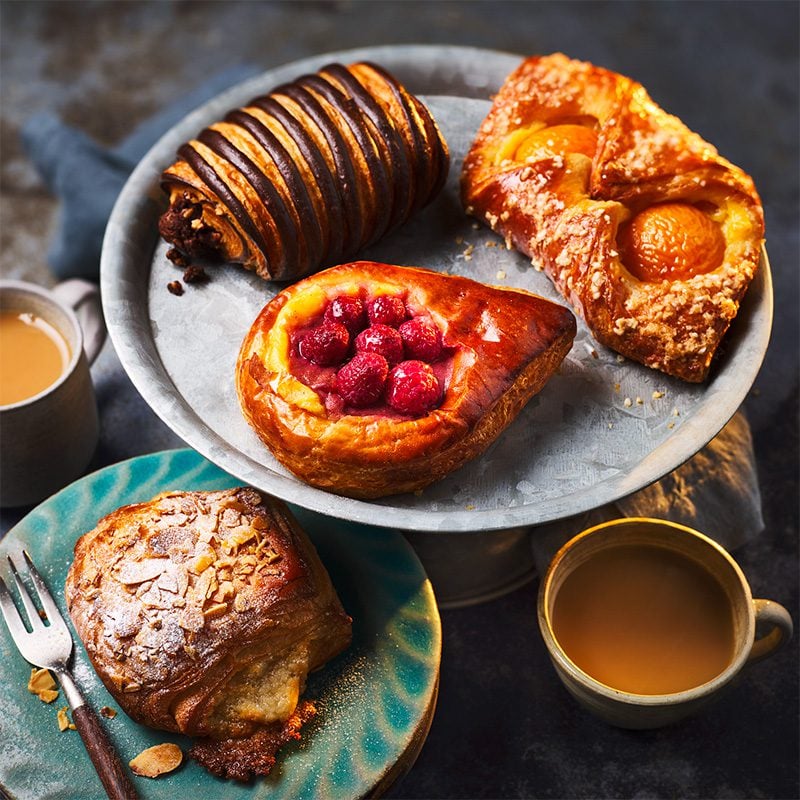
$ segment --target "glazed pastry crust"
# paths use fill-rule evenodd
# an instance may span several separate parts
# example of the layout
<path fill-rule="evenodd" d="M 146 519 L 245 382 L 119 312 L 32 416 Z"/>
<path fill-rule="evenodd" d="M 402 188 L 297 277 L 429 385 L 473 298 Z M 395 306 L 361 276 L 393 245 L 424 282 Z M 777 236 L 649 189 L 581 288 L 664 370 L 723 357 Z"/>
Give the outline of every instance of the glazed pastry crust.
<path fill-rule="evenodd" d="M 266 279 L 294 280 L 322 266 L 341 262 L 396 227 L 439 194 L 449 170 L 448 148 L 427 108 L 378 65 L 362 62 L 346 66 L 334 64 L 281 86 L 226 115 L 179 148 L 177 160 L 161 175 L 171 205 L 159 222 L 160 234 L 186 257 L 239 263 Z"/>
<path fill-rule="evenodd" d="M 352 626 L 311 543 L 283 504 L 246 487 L 218 492 L 170 492 L 139 504 L 125 506 L 100 520 L 97 527 L 79 538 L 65 586 L 68 610 L 98 675 L 123 709 L 136 721 L 156 728 L 215 739 L 251 736 L 263 727 L 286 720 L 294 711 L 308 674 L 349 645 Z"/>
<path fill-rule="evenodd" d="M 513 420 L 529 399 L 545 385 L 570 349 L 576 328 L 574 316 L 565 308 L 523 290 L 490 287 L 465 278 L 420 269 L 361 261 L 323 271 L 279 293 L 261 312 L 244 339 L 237 362 L 237 390 L 245 417 L 280 462 L 307 483 L 336 493 L 366 499 L 418 490 L 440 479 L 483 451 Z M 442 331 L 444 343 L 455 351 L 442 405 L 420 418 L 388 418 L 383 416 L 346 414 L 331 418 L 316 393 L 296 379 L 289 370 L 290 330 L 322 312 L 327 302 L 341 294 L 357 294 L 363 290 L 370 296 L 388 294 L 402 297 L 408 307 L 430 315 Z"/>
<path fill-rule="evenodd" d="M 677 119 L 658 107 L 640 84 L 610 71 L 559 54 L 525 59 L 504 83 L 463 164 L 461 197 L 468 212 L 483 220 L 512 246 L 529 256 L 536 269 L 544 270 L 585 321 L 598 341 L 641 363 L 694 383 L 705 379 L 714 354 L 735 315 L 760 262 L 764 231 L 763 211 L 751 177 L 719 155 L 715 149 Z M 620 226 L 645 209 L 666 202 L 686 203 L 703 210 L 721 232 L 725 242 L 721 263 L 712 271 L 665 280 L 639 280 L 623 262 L 618 241 Z M 591 157 L 585 153 L 534 149 L 522 162 L 513 156 L 514 137 L 526 130 L 564 124 L 587 126 L 596 133 L 596 149 Z"/>

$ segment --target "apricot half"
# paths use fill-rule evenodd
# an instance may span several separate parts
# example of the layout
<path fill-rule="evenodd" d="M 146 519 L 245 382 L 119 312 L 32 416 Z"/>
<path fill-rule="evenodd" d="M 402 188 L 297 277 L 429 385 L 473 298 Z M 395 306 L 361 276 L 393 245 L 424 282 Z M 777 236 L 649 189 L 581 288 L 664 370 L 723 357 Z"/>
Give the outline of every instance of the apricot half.
<path fill-rule="evenodd" d="M 718 225 L 696 206 L 680 202 L 671 202 L 653 205 L 640 212 L 620 228 L 617 241 L 622 263 L 637 278 L 646 282 L 665 280 L 686 280 L 695 275 L 707 273 L 719 267 L 723 260 L 725 248 L 725 239 Z"/>
<path fill-rule="evenodd" d="M 562 156 L 572 153 L 580 153 L 592 158 L 596 150 L 597 144 L 597 134 L 593 129 L 582 125 L 572 124 L 560 124 L 542 128 L 533 132 L 522 140 L 517 147 L 514 160 L 521 162 L 532 156 L 543 151 Z"/>

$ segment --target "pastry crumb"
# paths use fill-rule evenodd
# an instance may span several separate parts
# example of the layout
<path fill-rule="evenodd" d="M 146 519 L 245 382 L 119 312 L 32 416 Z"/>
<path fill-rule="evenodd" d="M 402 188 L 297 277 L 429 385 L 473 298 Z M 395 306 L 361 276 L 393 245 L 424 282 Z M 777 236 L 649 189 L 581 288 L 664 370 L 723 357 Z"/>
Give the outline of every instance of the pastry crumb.
<path fill-rule="evenodd" d="M 42 668 L 32 668 L 29 680 L 27 687 L 28 691 L 38 696 L 41 701 L 48 704 L 52 702 L 57 698 L 59 693 L 54 679 L 49 670 Z"/>
<path fill-rule="evenodd" d="M 175 280 L 168 283 L 167 288 L 170 293 L 176 296 L 181 296 L 183 293 L 183 286 L 180 281 Z"/>
<path fill-rule="evenodd" d="M 497 280 L 501 280 L 506 278 L 506 272 L 503 270 L 499 270 L 496 274 Z"/>
<path fill-rule="evenodd" d="M 69 718 L 67 713 L 68 711 L 68 706 L 64 706 L 57 711 L 57 721 L 60 733 L 68 730 L 76 730 L 76 726 Z"/>
<path fill-rule="evenodd" d="M 117 711 L 109 706 L 103 706 L 100 710 L 100 714 L 105 718 L 110 719 L 114 719 L 117 715 Z"/>
<path fill-rule="evenodd" d="M 195 265 L 186 268 L 183 274 L 183 281 L 189 284 L 208 282 L 209 277 L 203 268 Z"/>
<path fill-rule="evenodd" d="M 630 408 L 633 404 L 633 402 L 630 397 L 626 397 L 623 402 L 623 404 L 626 408 Z"/>
<path fill-rule="evenodd" d="M 656 390 L 657 391 L 653 391 L 652 396 L 653 399 L 658 399 L 662 398 L 665 394 L 665 392 Z"/>

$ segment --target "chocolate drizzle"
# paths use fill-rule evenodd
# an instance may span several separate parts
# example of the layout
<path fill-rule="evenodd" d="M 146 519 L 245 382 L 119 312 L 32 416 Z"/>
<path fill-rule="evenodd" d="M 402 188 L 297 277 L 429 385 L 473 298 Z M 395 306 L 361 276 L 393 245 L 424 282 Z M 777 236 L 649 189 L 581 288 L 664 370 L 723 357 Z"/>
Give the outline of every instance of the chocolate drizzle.
<path fill-rule="evenodd" d="M 327 242 L 329 256 L 333 261 L 343 253 L 347 228 L 347 222 L 343 212 L 343 205 L 337 189 L 336 181 L 324 156 L 314 140 L 300 123 L 277 100 L 269 96 L 254 99 L 250 105 L 263 110 L 283 126 L 298 148 L 316 181 L 328 223 Z"/>
<path fill-rule="evenodd" d="M 337 127 L 311 92 L 298 85 L 288 84 L 275 90 L 274 94 L 284 94 L 292 100 L 312 119 L 324 136 L 332 155 L 335 167 L 340 200 L 349 223 L 348 234 L 345 249 L 346 255 L 355 252 L 361 245 L 364 229 L 364 221 L 359 202 L 357 187 L 356 168 L 350 156 L 345 140 Z"/>
<path fill-rule="evenodd" d="M 370 203 L 366 197 L 361 197 L 363 216 L 375 215 L 370 224 L 366 225 L 365 237 L 360 246 L 366 246 L 384 234 L 390 219 L 391 205 L 379 201 L 390 195 L 389 180 L 383 161 L 379 158 L 377 150 L 355 101 L 345 95 L 321 77 L 314 75 L 300 79 L 299 83 L 309 88 L 324 98 L 346 122 L 365 160 L 369 177 L 367 183 L 371 187 L 374 200 Z"/>
<path fill-rule="evenodd" d="M 374 99 L 354 75 L 340 64 L 330 64 L 320 71 L 322 75 L 329 75 L 347 90 L 372 126 L 375 134 L 380 137 L 391 168 L 391 182 L 394 188 L 392 207 L 388 227 L 393 228 L 407 217 L 413 197 L 411 175 L 408 156 L 403 145 L 403 141 L 385 110 Z"/>
<path fill-rule="evenodd" d="M 448 150 L 428 110 L 383 69 L 365 62 L 347 67 L 334 63 L 252 100 L 248 106 L 229 112 L 222 123 L 204 129 L 195 141 L 183 145 L 178 152 L 181 159 L 162 174 L 162 186 L 170 195 L 169 223 L 159 225 L 163 236 L 180 250 L 189 239 L 180 220 L 172 208 L 188 190 L 195 203 L 212 205 L 214 213 L 202 212 L 202 224 L 218 237 L 220 259 L 237 260 L 267 279 L 289 280 L 348 258 L 406 220 L 410 214 L 430 201 L 443 186 L 449 164 Z M 240 249 L 222 236 L 226 214 L 240 234 Z M 204 159 L 201 144 L 215 155 Z"/>
<path fill-rule="evenodd" d="M 380 76 L 390 88 L 397 102 L 403 110 L 404 116 L 402 128 L 410 134 L 412 150 L 412 159 L 417 168 L 414 174 L 414 183 L 417 187 L 410 214 L 424 205 L 432 198 L 428 191 L 419 191 L 419 187 L 427 186 L 433 166 L 429 148 L 420 132 L 415 115 L 411 108 L 410 97 L 401 85 L 387 72 L 377 65 L 370 63 L 365 63 L 368 67 Z M 423 119 L 427 116 L 427 109 Z M 426 125 L 426 135 L 428 130 Z"/>
<path fill-rule="evenodd" d="M 301 235 L 307 251 L 306 259 L 309 264 L 317 263 L 324 255 L 324 233 L 306 185 L 298 168 L 284 146 L 272 132 L 259 120 L 242 110 L 236 110 L 227 116 L 226 121 L 234 123 L 246 130 L 271 158 L 282 177 L 294 206 L 295 216 L 299 222 Z M 263 180 L 267 182 L 267 177 L 260 173 Z"/>

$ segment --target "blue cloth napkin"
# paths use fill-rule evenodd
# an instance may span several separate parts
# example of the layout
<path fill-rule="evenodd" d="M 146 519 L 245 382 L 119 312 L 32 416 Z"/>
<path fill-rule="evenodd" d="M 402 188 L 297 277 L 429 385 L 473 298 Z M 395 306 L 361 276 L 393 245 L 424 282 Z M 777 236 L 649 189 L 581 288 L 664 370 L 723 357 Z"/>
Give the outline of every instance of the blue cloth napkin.
<path fill-rule="evenodd" d="M 147 151 L 161 136 L 188 113 L 224 90 L 261 71 L 259 66 L 244 64 L 220 72 L 139 126 L 117 146 L 106 150 L 81 131 L 63 123 L 56 115 L 46 112 L 35 114 L 26 121 L 21 132 L 22 143 L 26 153 L 50 191 L 60 200 L 60 215 L 57 231 L 48 252 L 48 263 L 58 280 L 77 277 L 93 280 L 99 279 L 100 255 L 105 227 L 115 201 L 130 173 Z"/>

